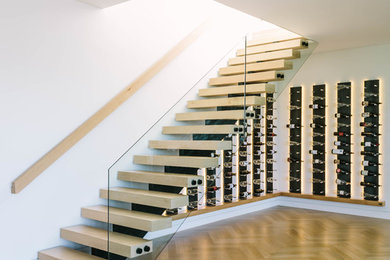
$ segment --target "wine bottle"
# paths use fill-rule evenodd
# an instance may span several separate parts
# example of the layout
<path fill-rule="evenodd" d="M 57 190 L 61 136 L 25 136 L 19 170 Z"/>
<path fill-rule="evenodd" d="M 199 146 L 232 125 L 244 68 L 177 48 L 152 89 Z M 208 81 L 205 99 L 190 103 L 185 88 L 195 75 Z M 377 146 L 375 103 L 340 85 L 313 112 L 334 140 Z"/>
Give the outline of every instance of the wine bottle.
<path fill-rule="evenodd" d="M 325 128 L 325 125 L 318 124 L 314 123 L 310 123 L 310 127 L 313 128 Z"/>
<path fill-rule="evenodd" d="M 168 209 L 165 211 L 167 215 L 177 215 L 178 213 L 178 209 L 176 208 L 174 209 Z"/>
<path fill-rule="evenodd" d="M 325 135 L 325 134 L 314 132 L 313 133 L 313 137 L 324 137 Z"/>
<path fill-rule="evenodd" d="M 353 152 L 348 152 L 343 149 L 332 149 L 332 154 L 342 155 L 346 155 L 347 156 L 353 154 Z"/>
<path fill-rule="evenodd" d="M 313 101 L 321 100 L 325 100 L 325 97 L 317 96 L 313 96 Z"/>
<path fill-rule="evenodd" d="M 360 122 L 360 126 L 363 127 L 373 127 L 375 128 L 381 126 L 381 124 L 375 124 L 371 122 Z"/>
<path fill-rule="evenodd" d="M 268 120 L 276 120 L 277 118 L 275 116 L 271 115 L 267 115 L 266 118 Z"/>
<path fill-rule="evenodd" d="M 318 104 L 310 104 L 309 107 L 311 109 L 323 109 L 327 106 L 325 106 Z"/>
<path fill-rule="evenodd" d="M 233 195 L 231 194 L 226 194 L 228 195 L 224 195 L 224 199 L 226 200 L 230 200 L 229 199 L 231 200 L 233 197 Z"/>
<path fill-rule="evenodd" d="M 375 177 L 381 174 L 377 173 L 371 172 L 367 170 L 361 170 L 361 172 L 360 172 L 362 176 L 373 176 Z"/>
<path fill-rule="evenodd" d="M 267 150 L 267 154 L 272 155 L 272 154 L 276 154 L 278 152 L 275 150 Z"/>
<path fill-rule="evenodd" d="M 312 169 L 313 173 L 321 173 L 319 174 L 325 173 L 325 171 L 321 169 L 315 168 Z"/>
<path fill-rule="evenodd" d="M 366 182 L 361 181 L 363 182 L 360 182 L 360 185 L 366 187 L 371 187 L 376 188 L 380 186 L 382 186 L 374 183 Z"/>
<path fill-rule="evenodd" d="M 252 194 L 251 193 L 246 191 L 244 192 L 240 192 L 240 197 L 248 197 Z"/>
<path fill-rule="evenodd" d="M 300 129 L 302 126 L 301 125 L 291 124 L 287 124 L 286 127 L 292 129 Z"/>
<path fill-rule="evenodd" d="M 297 182 L 301 181 L 299 180 L 301 179 L 296 177 L 290 176 L 290 182 L 295 182 L 293 181 Z"/>
<path fill-rule="evenodd" d="M 255 185 L 259 185 L 263 182 L 259 179 L 255 179 L 254 181 L 253 179 L 253 184 Z"/>
<path fill-rule="evenodd" d="M 230 183 L 228 184 L 226 184 L 224 188 L 226 190 L 232 190 L 235 186 L 236 188 L 236 184 Z"/>
<path fill-rule="evenodd" d="M 239 151 L 239 156 L 244 157 L 246 157 L 248 155 L 247 151 Z"/>
<path fill-rule="evenodd" d="M 339 146 L 344 146 L 349 147 L 350 145 L 350 144 L 345 142 L 339 141 L 334 141 L 334 145 Z"/>
<path fill-rule="evenodd" d="M 346 89 L 350 89 L 351 86 L 349 85 L 340 84 L 339 86 L 338 84 L 338 90 Z"/>
<path fill-rule="evenodd" d="M 206 178 L 207 180 L 212 181 L 210 180 L 215 180 L 216 179 L 216 175 L 207 175 Z"/>
<path fill-rule="evenodd" d="M 380 163 L 375 163 L 365 160 L 362 162 L 363 167 L 364 166 L 374 166 L 375 167 L 381 165 Z"/>
<path fill-rule="evenodd" d="M 221 189 L 219 188 L 221 187 L 213 186 L 209 186 L 211 187 L 207 187 L 207 191 L 210 192 L 214 192 Z"/>
<path fill-rule="evenodd" d="M 234 173 L 230 172 L 226 172 L 224 173 L 225 177 L 230 176 L 236 175 Z"/>
<path fill-rule="evenodd" d="M 313 164 L 324 164 L 325 162 L 325 161 L 318 159 L 314 159 L 313 162 Z"/>
<path fill-rule="evenodd" d="M 267 129 L 272 129 L 277 128 L 277 126 L 272 124 L 271 124 L 267 126 Z"/>
<path fill-rule="evenodd" d="M 248 182 L 246 181 L 242 181 L 239 183 L 240 187 L 246 187 L 248 184 Z"/>
<path fill-rule="evenodd" d="M 325 116 L 317 115 L 313 115 L 313 119 L 325 119 Z"/>
<path fill-rule="evenodd" d="M 334 132 L 334 136 L 343 136 L 348 137 L 352 135 L 354 135 L 348 132 L 344 132 L 338 131 L 339 132 Z"/>
<path fill-rule="evenodd" d="M 198 194 L 198 189 L 194 188 L 196 189 L 188 189 L 187 192 L 188 195 L 194 194 Z"/>
<path fill-rule="evenodd" d="M 366 101 L 362 101 L 362 106 L 366 106 L 364 107 L 371 106 L 378 106 L 383 103 L 378 102 Z"/>
<path fill-rule="evenodd" d="M 245 161 L 239 161 L 239 166 L 244 167 L 244 166 L 248 166 L 250 163 L 251 162 Z"/>
<path fill-rule="evenodd" d="M 336 184 L 339 185 L 350 185 L 350 182 L 348 182 L 344 180 L 338 179 L 336 179 Z"/>
<path fill-rule="evenodd" d="M 335 159 L 334 162 L 334 164 L 349 165 L 351 165 L 351 162 L 349 162 L 341 160 Z"/>
<path fill-rule="evenodd" d="M 312 178 L 312 183 L 320 183 L 321 184 L 325 182 L 326 181 L 316 178 Z"/>
<path fill-rule="evenodd" d="M 272 132 L 267 132 L 267 136 L 269 137 L 273 137 L 278 135 Z"/>
<path fill-rule="evenodd" d="M 353 115 L 350 114 L 336 113 L 335 116 L 337 118 L 349 118 Z"/>
<path fill-rule="evenodd" d="M 326 144 L 323 142 L 313 141 L 313 146 L 323 146 Z"/>
<path fill-rule="evenodd" d="M 321 151 L 315 150 L 309 150 L 309 153 L 315 155 L 323 155 L 326 153 Z"/>
<path fill-rule="evenodd" d="M 350 175 L 350 172 L 343 170 L 339 168 L 337 168 L 336 171 L 336 173 L 340 174 L 349 175 Z"/>
<path fill-rule="evenodd" d="M 341 128 L 339 127 L 344 127 L 348 128 L 352 125 L 343 123 L 338 123 L 338 127 Z"/>
<path fill-rule="evenodd" d="M 272 146 L 276 144 L 272 141 L 267 141 L 266 144 L 268 146 Z"/>
<path fill-rule="evenodd" d="M 267 164 L 269 164 L 275 163 L 277 162 L 273 159 L 268 159 L 266 160 Z"/>
<path fill-rule="evenodd" d="M 295 141 L 290 141 L 290 145 L 300 145 L 300 143 Z"/>
<path fill-rule="evenodd" d="M 380 115 L 375 113 L 369 112 L 365 112 L 360 115 L 364 118 L 373 117 L 377 117 Z"/>
<path fill-rule="evenodd" d="M 254 126 L 254 128 L 261 128 L 262 127 L 260 123 L 255 123 Z"/>
<path fill-rule="evenodd" d="M 261 163 L 264 163 L 262 161 L 258 159 L 259 160 L 253 160 L 253 164 L 256 165 L 261 165 Z"/>
<path fill-rule="evenodd" d="M 274 102 L 277 100 L 273 97 L 268 97 L 266 98 L 267 102 Z"/>
<path fill-rule="evenodd" d="M 361 135 L 364 136 L 368 136 L 377 137 L 381 135 L 382 134 L 370 132 L 361 132 Z"/>
<path fill-rule="evenodd" d="M 298 110 L 302 108 L 299 106 L 294 105 L 290 105 L 290 110 Z"/>
<path fill-rule="evenodd" d="M 291 157 L 287 158 L 287 162 L 292 163 L 300 163 L 303 161 L 293 158 L 289 158 Z"/>
<path fill-rule="evenodd" d="M 378 195 L 368 193 L 364 193 L 363 196 L 366 198 L 378 199 Z"/>
<path fill-rule="evenodd" d="M 338 196 L 350 197 L 350 193 L 344 190 L 339 190 L 338 192 Z"/>
<path fill-rule="evenodd" d="M 267 177 L 266 181 L 269 182 L 274 182 L 277 180 L 273 177 Z"/>
<path fill-rule="evenodd" d="M 349 107 L 352 105 L 348 103 L 344 103 L 340 102 L 336 105 L 338 105 L 338 107 Z"/>
<path fill-rule="evenodd" d="M 364 95 L 364 96 L 369 97 L 378 97 L 378 94 L 374 93 L 365 92 Z"/>
<path fill-rule="evenodd" d="M 265 191 L 262 189 L 255 189 L 255 192 L 259 193 L 263 193 Z"/>
<path fill-rule="evenodd" d="M 376 156 L 381 155 L 381 153 L 377 153 L 365 151 L 361 151 L 360 154 L 366 156 Z"/>

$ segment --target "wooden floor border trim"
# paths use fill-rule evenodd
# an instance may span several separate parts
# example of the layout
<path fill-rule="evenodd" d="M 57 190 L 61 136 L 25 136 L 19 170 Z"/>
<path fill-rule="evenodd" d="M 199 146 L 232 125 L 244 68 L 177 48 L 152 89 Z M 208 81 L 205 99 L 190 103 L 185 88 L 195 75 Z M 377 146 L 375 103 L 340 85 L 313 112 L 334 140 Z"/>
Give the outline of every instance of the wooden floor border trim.
<path fill-rule="evenodd" d="M 278 192 L 280 193 L 268 194 L 264 195 L 266 196 L 257 197 L 247 200 L 241 200 L 237 202 L 229 203 L 218 206 L 212 207 L 207 207 L 203 209 L 193 211 L 189 213 L 185 213 L 172 216 L 172 220 L 177 220 L 198 215 L 204 214 L 220 210 L 234 207 L 247 204 L 282 196 L 283 197 L 291 197 L 296 198 L 316 200 L 336 202 L 364 205 L 373 206 L 377 206 L 381 207 L 385 206 L 385 201 L 376 201 L 362 200 L 343 198 L 323 196 L 306 194 L 299 194 L 284 192 Z"/>

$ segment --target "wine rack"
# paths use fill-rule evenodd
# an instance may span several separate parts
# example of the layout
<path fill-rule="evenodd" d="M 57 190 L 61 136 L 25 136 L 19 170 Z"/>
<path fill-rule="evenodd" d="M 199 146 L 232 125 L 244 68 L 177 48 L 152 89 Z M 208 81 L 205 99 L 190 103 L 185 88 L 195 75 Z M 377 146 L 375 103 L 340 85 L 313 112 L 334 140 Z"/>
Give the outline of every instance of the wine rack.
<path fill-rule="evenodd" d="M 325 83 L 320 85 L 313 85 L 313 103 L 309 105 L 309 108 L 313 110 L 312 116 L 313 114 L 312 123 L 309 125 L 312 129 L 312 148 L 309 152 L 311 153 L 312 157 L 312 180 L 313 188 L 312 193 L 315 195 L 325 195 L 325 181 L 326 171 L 325 173 L 326 165 L 326 150 L 325 152 L 326 144 L 325 146 L 326 138 L 326 87 Z"/>
<path fill-rule="evenodd" d="M 274 158 L 273 154 L 275 153 L 274 146 L 274 136 L 276 136 L 275 132 L 274 117 L 273 111 L 274 111 L 274 93 L 266 93 L 266 110 L 265 123 L 266 127 L 265 158 L 265 178 L 264 180 L 266 184 L 266 193 L 273 193 L 274 189 L 273 185 L 274 181 L 273 170 L 274 172 Z"/>
<path fill-rule="evenodd" d="M 352 135 L 351 130 L 351 82 L 343 82 L 337 84 L 337 112 L 335 115 L 337 122 L 337 128 L 335 133 L 334 131 L 334 135 L 338 139 L 333 143 L 337 148 L 332 150 L 332 153 L 336 155 L 336 159 L 333 161 L 336 165 L 336 171 L 337 177 L 336 181 L 337 187 L 337 196 L 344 198 L 351 198 L 351 155 L 352 151 L 351 136 Z"/>
<path fill-rule="evenodd" d="M 301 193 L 301 142 L 302 108 L 302 89 L 301 85 L 296 87 L 290 87 L 290 121 L 287 127 L 289 130 L 289 156 L 288 160 L 289 164 L 289 184 L 289 188 L 290 192 L 295 193 Z"/>
<path fill-rule="evenodd" d="M 365 200 L 372 200 L 377 201 L 379 198 L 379 177 L 380 173 L 379 168 L 380 163 L 379 156 L 379 143 L 380 132 L 379 130 L 380 122 L 379 118 L 380 112 L 379 80 L 368 80 L 364 82 L 364 100 L 361 102 L 364 107 L 364 111 L 362 115 L 363 120 L 360 124 L 363 130 L 361 134 L 363 138 L 361 155 L 363 155 L 363 160 L 362 164 L 363 168 L 361 172 L 363 179 L 360 184 L 363 188 L 363 195 Z"/>
<path fill-rule="evenodd" d="M 260 196 L 264 193 L 265 187 L 264 188 L 265 173 L 264 165 L 263 161 L 265 160 L 265 150 L 264 150 L 266 139 L 265 127 L 262 126 L 262 122 L 265 118 L 264 113 L 264 108 L 260 107 L 254 107 L 255 115 L 255 119 L 253 119 L 253 162 L 252 166 L 253 178 L 253 194 L 256 198 Z"/>

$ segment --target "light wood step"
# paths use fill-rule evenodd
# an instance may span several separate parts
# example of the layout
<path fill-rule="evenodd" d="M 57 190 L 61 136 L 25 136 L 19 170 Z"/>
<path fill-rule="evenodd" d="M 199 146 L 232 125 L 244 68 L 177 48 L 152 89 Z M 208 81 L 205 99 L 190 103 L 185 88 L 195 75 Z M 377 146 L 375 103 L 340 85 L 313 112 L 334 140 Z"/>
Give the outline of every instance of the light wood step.
<path fill-rule="evenodd" d="M 231 119 L 232 120 L 236 120 L 243 119 L 244 117 L 244 110 L 226 110 L 224 111 L 213 111 L 199 112 L 177 113 L 176 116 L 176 121 L 192 121 L 213 120 L 227 120 Z M 254 118 L 255 116 L 254 112 L 250 110 L 246 111 L 246 118 Z M 225 87 L 220 87 L 218 88 L 214 88 L 217 89 L 222 89 Z"/>
<path fill-rule="evenodd" d="M 272 34 L 268 36 L 270 37 L 254 37 L 254 39 L 248 41 L 247 46 L 265 45 L 274 43 L 288 41 L 296 39 L 302 39 L 307 40 L 307 39 L 301 36 L 292 37 L 283 35 L 278 35 Z"/>
<path fill-rule="evenodd" d="M 90 255 L 86 253 L 69 248 L 60 246 L 61 247 L 57 247 L 41 251 L 38 254 L 38 259 L 41 260 L 102 260 L 102 258 Z"/>
<path fill-rule="evenodd" d="M 209 81 L 209 85 L 212 86 L 235 85 L 236 85 L 240 83 L 244 83 L 246 79 L 247 84 L 254 83 L 268 82 L 275 81 L 279 81 L 284 79 L 284 75 L 282 72 L 272 71 L 268 71 L 264 72 L 250 73 L 246 74 L 246 78 L 244 74 L 241 74 L 229 76 L 222 76 L 215 78 L 211 78 Z"/>
<path fill-rule="evenodd" d="M 233 106 L 243 107 L 245 103 L 246 107 L 251 106 L 260 106 L 265 105 L 265 97 L 253 96 L 248 96 L 246 97 L 240 97 L 224 98 L 210 99 L 206 99 L 192 100 L 187 102 L 187 107 L 190 108 L 205 108 Z"/>
<path fill-rule="evenodd" d="M 80 244 L 91 247 L 105 251 L 109 250 L 107 248 L 107 231 L 103 229 L 100 229 L 88 226 L 79 225 L 61 229 L 61 238 Z M 109 248 L 110 252 L 123 256 L 131 258 L 142 255 L 152 252 L 152 241 L 144 240 L 144 239 L 114 232 L 110 232 L 109 239 Z"/>
<path fill-rule="evenodd" d="M 246 58 L 246 62 L 249 63 L 259 62 L 271 60 L 286 59 L 292 59 L 299 58 L 300 56 L 300 52 L 296 50 L 288 49 L 284 50 L 271 52 L 257 54 L 247 55 Z M 229 65 L 240 65 L 245 63 L 245 57 L 243 56 L 239 56 L 241 57 L 230 58 L 228 64 Z"/>
<path fill-rule="evenodd" d="M 199 185 L 203 184 L 203 179 L 201 176 L 188 174 L 176 173 L 151 172 L 147 171 L 119 171 L 118 174 L 118 179 L 125 181 L 157 184 L 170 186 L 183 187 L 196 187 Z"/>
<path fill-rule="evenodd" d="M 155 149 L 170 149 L 203 150 L 230 150 L 232 149 L 232 145 L 231 141 L 204 141 L 182 140 L 150 140 L 149 143 L 149 147 Z"/>
<path fill-rule="evenodd" d="M 286 60 L 282 59 L 283 60 L 275 60 L 255 63 L 251 63 L 247 64 L 245 69 L 245 65 L 239 65 L 224 67 L 219 69 L 219 75 L 224 76 L 240 74 L 244 74 L 246 69 L 247 74 L 248 73 L 265 71 L 274 70 L 285 70 L 292 69 L 292 63 L 290 60 Z"/>
<path fill-rule="evenodd" d="M 133 211 L 120 208 L 110 207 L 105 206 L 101 205 L 85 207 L 81 208 L 81 213 L 82 217 L 108 223 L 108 208 L 110 216 L 109 219 L 110 223 L 131 228 L 147 231 L 155 231 L 164 229 L 172 227 L 172 219 L 169 217 L 137 211 Z"/>
<path fill-rule="evenodd" d="M 137 189 L 118 187 L 110 188 L 110 200 L 122 201 L 123 202 L 134 203 L 151 206 L 169 209 L 187 206 L 188 204 L 188 196 L 184 195 L 155 191 Z M 108 200 L 108 189 L 100 189 L 100 197 Z"/>
<path fill-rule="evenodd" d="M 292 39 L 294 40 L 289 40 L 260 45 L 247 47 L 246 52 L 247 55 L 259 53 L 288 49 L 303 49 L 308 47 L 308 41 L 303 39 Z M 245 55 L 245 48 L 237 50 L 236 54 L 237 56 L 241 56 Z"/>
<path fill-rule="evenodd" d="M 165 134 L 232 134 L 243 133 L 243 126 L 233 125 L 187 125 L 185 126 L 169 126 L 163 127 L 162 133 Z"/>
<path fill-rule="evenodd" d="M 275 92 L 275 85 L 271 84 L 259 83 L 261 84 L 247 84 L 245 88 L 244 85 L 240 85 L 224 87 L 213 87 L 204 89 L 200 89 L 198 95 L 202 97 L 221 96 L 226 96 L 230 94 L 242 94 L 246 91 L 247 94 L 273 93 Z"/>
<path fill-rule="evenodd" d="M 201 168 L 218 167 L 218 158 L 212 157 L 188 156 L 159 155 L 152 156 L 142 155 L 135 155 L 133 161 L 136 164 L 150 165 L 163 166 L 175 166 L 182 167 Z"/>

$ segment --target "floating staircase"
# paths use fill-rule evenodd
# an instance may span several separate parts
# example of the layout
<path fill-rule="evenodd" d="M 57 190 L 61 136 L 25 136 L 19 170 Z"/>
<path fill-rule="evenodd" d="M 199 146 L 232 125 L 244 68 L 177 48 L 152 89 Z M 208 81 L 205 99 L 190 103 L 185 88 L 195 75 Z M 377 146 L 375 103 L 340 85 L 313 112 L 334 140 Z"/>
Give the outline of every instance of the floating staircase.
<path fill-rule="evenodd" d="M 83 207 L 81 211 L 81 217 L 101 223 L 112 223 L 109 237 L 106 229 L 83 225 L 62 228 L 60 232 L 61 238 L 89 248 L 94 255 L 65 247 L 58 247 L 38 252 L 39 260 L 97 260 L 107 256 L 108 250 L 119 259 L 132 258 L 151 253 L 153 249 L 153 242 L 143 239 L 146 233 L 171 228 L 173 219 L 166 214 L 172 209 L 182 208 L 189 205 L 188 189 L 195 189 L 206 181 L 205 176 L 198 175 L 201 171 L 218 168 L 223 164 L 218 155 L 227 150 L 232 150 L 233 141 L 226 137 L 244 133 L 244 128 L 240 119 L 254 119 L 256 114 L 253 108 L 265 106 L 267 99 L 260 94 L 275 92 L 275 86 L 270 82 L 284 81 L 284 71 L 291 70 L 293 66 L 291 60 L 300 58 L 300 50 L 308 48 L 308 40 L 300 38 L 265 43 L 258 40 L 250 41 L 247 50 L 239 49 L 234 58 L 229 59 L 228 66 L 220 69 L 218 77 L 209 79 L 209 88 L 199 90 L 200 99 L 188 101 L 187 107 L 196 111 L 176 114 L 176 120 L 183 125 L 163 126 L 162 133 L 173 138 L 177 135 L 190 135 L 189 140 L 150 140 L 149 148 L 159 150 L 159 155 L 134 155 L 133 164 L 165 168 L 161 171 L 151 171 L 139 170 L 118 172 L 117 177 L 119 181 L 149 184 L 148 189 L 121 187 L 104 188 L 100 190 L 100 198 L 115 201 L 122 207 L 99 205 Z M 176 150 L 177 154 L 162 155 L 166 150 Z M 247 95 L 245 101 L 243 95 L 245 90 Z"/>

